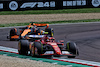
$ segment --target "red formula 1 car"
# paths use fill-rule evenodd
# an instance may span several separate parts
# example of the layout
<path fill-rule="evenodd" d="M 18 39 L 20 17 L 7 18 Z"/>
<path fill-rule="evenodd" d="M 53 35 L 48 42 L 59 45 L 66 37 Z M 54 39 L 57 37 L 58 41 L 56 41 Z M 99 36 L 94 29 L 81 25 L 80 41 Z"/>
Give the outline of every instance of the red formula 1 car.
<path fill-rule="evenodd" d="M 19 33 L 18 30 L 15 28 L 11 29 L 10 32 L 10 33 L 7 37 L 7 39 L 10 39 L 11 41 L 23 39 L 29 39 L 31 38 L 25 36 L 30 34 L 31 35 L 40 35 L 47 34 L 49 36 L 53 36 L 54 32 L 53 33 L 53 28 L 49 28 L 49 24 L 41 24 L 31 23 L 25 27 L 21 28 L 20 29 L 19 27 L 20 31 Z M 40 27 L 46 27 L 44 30 L 40 29 Z"/>
<path fill-rule="evenodd" d="M 68 58 L 74 58 L 79 54 L 78 51 L 77 47 L 75 43 L 69 41 L 68 43 L 67 41 L 65 45 L 64 42 L 62 40 L 58 42 L 56 42 L 54 37 L 49 37 L 46 35 L 30 35 L 27 37 L 29 37 L 34 40 L 35 38 L 35 41 L 24 40 L 20 40 L 18 44 L 18 50 L 19 54 L 24 55 L 38 56 L 42 57 L 40 56 L 48 56 L 46 57 L 50 56 L 48 57 L 53 56 L 68 56 Z"/>

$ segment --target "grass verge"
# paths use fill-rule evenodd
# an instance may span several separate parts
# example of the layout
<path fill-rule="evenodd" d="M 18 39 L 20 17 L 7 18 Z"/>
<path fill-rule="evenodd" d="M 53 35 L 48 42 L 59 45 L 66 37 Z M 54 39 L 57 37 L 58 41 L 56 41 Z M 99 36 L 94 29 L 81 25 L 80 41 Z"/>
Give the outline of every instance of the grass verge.
<path fill-rule="evenodd" d="M 69 13 L 100 13 L 100 8 L 82 8 L 80 9 L 69 9 L 55 10 L 33 10 L 19 11 L 0 11 L 0 15 L 20 15 L 33 14 L 56 14 Z"/>
<path fill-rule="evenodd" d="M 88 22 L 96 22 L 100 21 L 100 19 L 88 19 L 86 20 L 71 20 L 61 21 L 57 21 L 45 22 L 34 22 L 37 23 L 46 23 L 51 24 L 64 23 L 75 23 Z M 5 27 L 18 26 L 24 26 L 30 24 L 28 23 L 10 23 L 6 24 L 0 24 L 0 27 Z"/>

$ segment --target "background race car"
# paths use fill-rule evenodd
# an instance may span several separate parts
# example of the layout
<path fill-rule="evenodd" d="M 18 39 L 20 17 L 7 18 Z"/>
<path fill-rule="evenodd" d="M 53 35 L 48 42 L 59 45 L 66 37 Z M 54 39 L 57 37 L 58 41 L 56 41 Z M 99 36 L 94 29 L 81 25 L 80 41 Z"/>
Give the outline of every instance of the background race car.
<path fill-rule="evenodd" d="M 11 29 L 10 32 L 10 33 L 7 37 L 7 39 L 10 39 L 11 41 L 23 39 L 30 39 L 30 38 L 26 36 L 28 35 L 41 35 L 45 34 L 49 36 L 53 36 L 54 33 L 53 28 L 49 28 L 49 24 L 36 24 L 32 22 L 33 23 L 31 23 L 25 27 L 21 28 L 18 28 L 21 30 L 19 31 L 15 28 Z M 47 27 L 43 30 L 39 27 Z"/>

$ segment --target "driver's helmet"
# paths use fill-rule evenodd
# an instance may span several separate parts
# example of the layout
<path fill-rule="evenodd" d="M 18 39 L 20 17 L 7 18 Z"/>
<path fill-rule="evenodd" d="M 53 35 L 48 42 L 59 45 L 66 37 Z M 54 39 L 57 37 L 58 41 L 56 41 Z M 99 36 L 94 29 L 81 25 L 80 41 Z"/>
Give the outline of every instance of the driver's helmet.
<path fill-rule="evenodd" d="M 27 29 L 32 29 L 34 27 L 31 25 L 27 25 Z"/>
<path fill-rule="evenodd" d="M 49 42 L 50 41 L 48 36 L 47 38 L 46 36 L 46 42 Z"/>
<path fill-rule="evenodd" d="M 48 42 L 51 41 L 53 42 L 55 39 L 54 37 L 47 37 L 46 41 Z"/>
<path fill-rule="evenodd" d="M 35 27 L 31 26 L 30 29 L 33 29 Z"/>
<path fill-rule="evenodd" d="M 46 36 L 46 40 L 45 38 L 46 42 L 47 42 L 51 41 L 48 39 L 50 38 Z"/>
<path fill-rule="evenodd" d="M 36 26 L 30 26 L 29 30 L 30 29 L 36 29 Z"/>
<path fill-rule="evenodd" d="M 56 39 L 54 37 L 50 37 L 49 39 L 50 41 L 54 41 Z"/>

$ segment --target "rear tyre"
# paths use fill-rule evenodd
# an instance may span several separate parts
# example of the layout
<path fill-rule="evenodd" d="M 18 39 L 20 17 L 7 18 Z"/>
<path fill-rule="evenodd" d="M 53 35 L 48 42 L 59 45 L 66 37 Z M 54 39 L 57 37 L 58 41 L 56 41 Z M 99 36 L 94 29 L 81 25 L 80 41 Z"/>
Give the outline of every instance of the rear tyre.
<path fill-rule="evenodd" d="M 14 28 L 10 30 L 10 41 L 14 41 L 16 39 L 12 39 L 11 36 L 17 35 L 17 30 L 18 29 Z"/>
<path fill-rule="evenodd" d="M 44 31 L 49 33 L 47 34 L 50 35 L 52 38 L 54 34 L 54 32 L 53 28 L 48 28 Z"/>
<path fill-rule="evenodd" d="M 31 55 L 34 56 L 40 56 L 41 53 L 42 55 L 43 49 L 43 45 L 42 44 L 38 42 L 34 42 L 34 44 L 32 46 L 31 51 Z"/>
<path fill-rule="evenodd" d="M 18 44 L 18 51 L 20 55 L 28 55 L 29 45 L 29 41 L 27 40 L 20 40 Z"/>
<path fill-rule="evenodd" d="M 78 50 L 76 44 L 73 42 L 67 42 L 66 45 L 66 49 L 71 53 L 76 56 L 69 56 L 67 57 L 69 58 L 75 58 L 76 57 L 77 54 L 78 56 Z"/>

